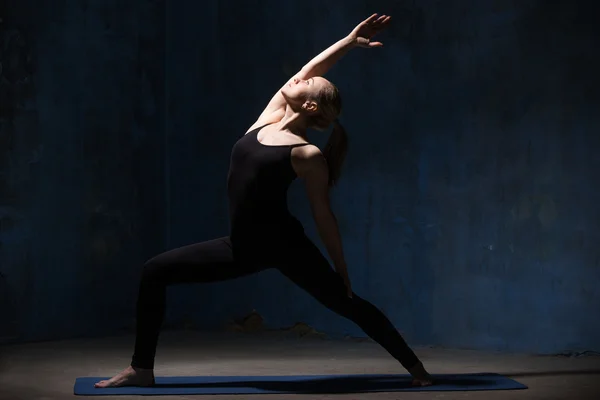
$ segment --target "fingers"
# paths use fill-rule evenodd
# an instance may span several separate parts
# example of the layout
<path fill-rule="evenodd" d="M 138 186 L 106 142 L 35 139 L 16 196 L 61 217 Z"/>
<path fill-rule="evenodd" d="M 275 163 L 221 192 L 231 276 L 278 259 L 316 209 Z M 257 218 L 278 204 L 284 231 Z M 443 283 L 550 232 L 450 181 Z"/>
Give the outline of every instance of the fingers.
<path fill-rule="evenodd" d="M 369 45 L 369 47 L 382 47 L 383 45 L 383 43 L 379 42 L 370 42 Z"/>
<path fill-rule="evenodd" d="M 378 27 L 386 25 L 390 21 L 391 17 L 392 16 L 382 15 L 378 17 L 378 16 L 377 12 L 365 20 L 363 23 L 372 27 Z"/>
<path fill-rule="evenodd" d="M 383 15 L 371 23 L 372 28 L 377 31 L 381 30 L 387 26 L 391 18 L 390 16 Z"/>
<path fill-rule="evenodd" d="M 370 16 L 370 17 L 363 21 L 363 23 L 368 24 L 374 21 L 377 17 L 377 13 L 375 13 Z"/>
<path fill-rule="evenodd" d="M 391 16 L 388 16 L 384 15 L 377 19 L 377 22 L 383 25 L 388 23 L 391 18 Z"/>
<path fill-rule="evenodd" d="M 367 25 L 371 27 L 378 27 L 383 26 L 387 24 L 391 18 L 390 16 L 384 15 L 379 16 L 377 15 L 379 14 L 375 13 L 370 16 L 370 17 L 365 20 L 364 20 L 362 24 Z"/>

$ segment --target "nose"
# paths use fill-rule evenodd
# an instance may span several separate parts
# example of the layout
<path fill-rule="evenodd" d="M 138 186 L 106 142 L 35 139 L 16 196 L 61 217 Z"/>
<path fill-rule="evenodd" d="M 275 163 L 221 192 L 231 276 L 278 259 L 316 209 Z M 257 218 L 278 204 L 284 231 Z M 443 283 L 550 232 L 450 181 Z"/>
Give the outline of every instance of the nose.
<path fill-rule="evenodd" d="M 298 78 L 294 78 L 293 80 L 294 84 L 297 84 L 300 80 Z"/>

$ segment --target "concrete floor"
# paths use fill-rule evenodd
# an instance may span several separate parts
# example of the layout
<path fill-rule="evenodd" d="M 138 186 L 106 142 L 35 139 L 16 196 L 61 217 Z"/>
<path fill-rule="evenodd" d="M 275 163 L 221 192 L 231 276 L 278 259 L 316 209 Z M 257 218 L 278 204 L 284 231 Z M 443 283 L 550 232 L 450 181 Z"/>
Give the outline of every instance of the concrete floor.
<path fill-rule="evenodd" d="M 187 331 L 167 331 L 162 333 L 157 355 L 156 375 L 257 375 L 406 373 L 399 364 L 377 345 L 371 342 L 348 340 L 325 340 L 314 337 L 294 337 L 284 333 L 203 333 Z M 431 373 L 460 373 L 493 372 L 505 375 L 528 386 L 527 390 L 464 392 L 395 392 L 387 393 L 307 395 L 218 395 L 209 397 L 216 400 L 249 398 L 254 399 L 359 399 L 363 400 L 404 399 L 545 399 L 600 400 L 600 357 L 590 356 L 576 358 L 503 354 L 479 351 L 415 348 L 417 353 Z M 25 344 L 0 347 L 0 400 L 58 400 L 74 398 L 73 387 L 75 379 L 80 376 L 112 376 L 129 364 L 133 343 L 133 336 Z M 157 400 L 163 399 L 174 400 L 204 397 L 187 396 L 152 396 Z M 101 396 L 102 400 L 144 398 L 141 396 Z"/>

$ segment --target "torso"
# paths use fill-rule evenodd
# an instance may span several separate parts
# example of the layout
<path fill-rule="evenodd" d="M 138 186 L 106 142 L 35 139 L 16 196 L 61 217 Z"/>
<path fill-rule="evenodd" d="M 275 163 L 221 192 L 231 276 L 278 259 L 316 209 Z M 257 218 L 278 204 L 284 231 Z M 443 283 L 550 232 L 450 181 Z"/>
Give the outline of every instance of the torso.
<path fill-rule="evenodd" d="M 227 183 L 229 202 L 231 229 L 231 235 L 239 237 L 243 236 L 252 237 L 258 235 L 281 235 L 301 227 L 296 219 L 292 217 L 287 208 L 287 191 L 290 185 L 296 178 L 296 173 L 292 165 L 292 153 L 310 144 L 305 141 L 299 141 L 297 136 L 277 132 L 270 126 L 253 128 L 237 141 L 233 147 L 231 155 L 231 160 Z"/>

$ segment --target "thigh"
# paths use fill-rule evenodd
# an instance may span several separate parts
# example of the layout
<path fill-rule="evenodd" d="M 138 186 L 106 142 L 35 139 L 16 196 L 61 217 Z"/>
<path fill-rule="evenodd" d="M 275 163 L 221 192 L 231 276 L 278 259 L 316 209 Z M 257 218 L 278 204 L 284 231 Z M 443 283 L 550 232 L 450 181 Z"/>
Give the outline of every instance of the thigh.
<path fill-rule="evenodd" d="M 286 250 L 286 257 L 281 259 L 277 264 L 277 269 L 293 282 L 328 308 L 337 309 L 345 304 L 349 299 L 347 295 L 346 287 L 341 277 L 332 267 L 328 261 L 314 243 L 313 244 L 307 237 L 297 241 Z"/>
<path fill-rule="evenodd" d="M 228 237 L 223 237 L 173 249 L 158 255 L 147 261 L 144 267 L 143 277 L 151 279 L 157 279 L 166 284 L 205 282 L 217 282 L 237 278 L 254 272 L 254 270 L 234 256 L 231 243 Z"/>

